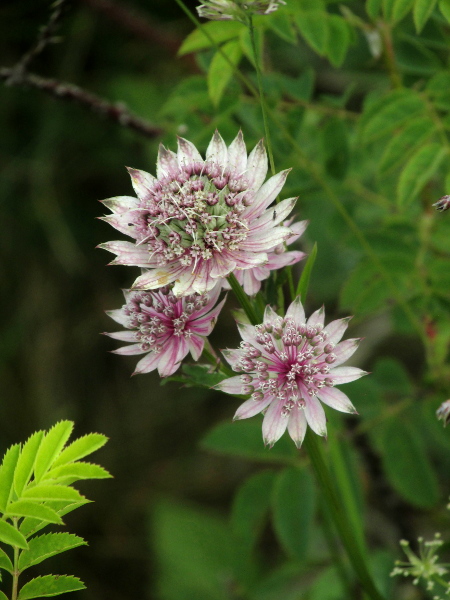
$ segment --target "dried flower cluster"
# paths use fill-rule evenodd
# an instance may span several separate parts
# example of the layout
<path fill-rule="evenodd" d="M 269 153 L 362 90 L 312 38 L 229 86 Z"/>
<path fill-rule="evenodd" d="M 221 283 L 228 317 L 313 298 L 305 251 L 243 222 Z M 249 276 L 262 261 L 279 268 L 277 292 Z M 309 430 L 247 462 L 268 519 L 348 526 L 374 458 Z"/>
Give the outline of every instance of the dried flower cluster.
<path fill-rule="evenodd" d="M 253 14 L 266 15 L 276 11 L 280 5 L 284 5 L 287 3 L 283 0 L 205 0 L 197 9 L 199 16 L 211 20 L 237 20 L 245 23 L 248 16 Z"/>

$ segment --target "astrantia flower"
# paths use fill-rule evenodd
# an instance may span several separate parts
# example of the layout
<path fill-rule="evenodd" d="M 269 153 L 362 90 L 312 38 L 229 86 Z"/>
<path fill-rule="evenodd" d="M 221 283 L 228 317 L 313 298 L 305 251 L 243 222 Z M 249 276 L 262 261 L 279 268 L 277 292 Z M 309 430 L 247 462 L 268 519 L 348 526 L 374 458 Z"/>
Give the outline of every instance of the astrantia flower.
<path fill-rule="evenodd" d="M 193 144 L 179 137 L 177 154 L 160 147 L 157 164 L 157 178 L 143 171 L 129 169 L 137 197 L 116 197 L 103 202 L 114 213 L 103 219 L 120 231 L 134 238 L 135 243 L 123 241 L 109 242 L 100 246 L 118 255 L 112 264 L 133 265 L 147 269 L 134 283 L 133 289 L 155 289 L 174 282 L 173 293 L 177 296 L 206 292 L 214 287 L 217 282 L 235 270 L 246 270 L 269 263 L 268 252 L 293 234 L 289 228 L 281 225 L 293 208 L 296 198 L 291 198 L 278 203 L 276 211 L 268 208 L 282 189 L 289 170 L 282 171 L 263 184 L 267 171 L 267 155 L 261 141 L 248 156 L 241 131 L 228 148 L 217 131 L 207 148 L 205 161 Z"/>
<path fill-rule="evenodd" d="M 207 19 L 216 20 L 237 20 L 245 23 L 247 15 L 252 14 L 259 14 L 264 15 L 269 14 L 277 10 L 280 5 L 286 5 L 285 0 L 207 0 L 197 8 L 199 16 Z"/>
<path fill-rule="evenodd" d="M 352 413 L 356 412 L 348 397 L 334 386 L 356 380 L 367 373 L 358 368 L 341 366 L 356 350 L 359 339 L 350 339 L 339 343 L 347 327 L 350 317 L 333 321 L 324 328 L 324 308 L 315 311 L 307 321 L 299 297 L 289 306 L 284 319 L 277 315 L 270 307 L 266 308 L 263 324 L 257 326 L 237 324 L 243 341 L 239 349 L 223 351 L 233 370 L 244 374 L 224 380 L 215 387 L 230 394 L 251 394 L 250 398 L 239 407 L 234 418 L 239 419 L 248 418 L 265 411 L 262 429 L 264 442 L 271 446 L 278 440 L 287 428 L 292 439 L 300 448 L 308 424 L 317 435 L 326 436 L 326 418 L 321 402 L 339 411 Z"/>
<path fill-rule="evenodd" d="M 181 299 L 176 298 L 168 286 L 157 291 L 124 291 L 126 303 L 121 309 L 108 311 L 108 315 L 128 330 L 105 334 L 113 338 L 133 344 L 117 349 L 115 353 L 125 355 L 135 355 L 143 354 L 147 355 L 138 362 L 135 373 L 146 373 L 157 369 L 161 377 L 169 376 L 177 370 L 183 358 L 190 352 L 194 360 L 198 360 L 203 351 L 204 339 L 212 330 L 225 300 L 215 306 L 220 293 L 220 284 L 209 294 L 192 294 Z"/>
<path fill-rule="evenodd" d="M 450 207 L 450 195 L 446 195 L 442 197 L 437 202 L 432 205 L 436 207 L 436 211 L 437 210 L 442 212 L 448 210 Z"/>
<path fill-rule="evenodd" d="M 444 401 L 437 410 L 436 413 L 438 420 L 443 420 L 444 427 L 447 426 L 447 425 L 450 420 L 450 399 L 445 401 Z"/>
<path fill-rule="evenodd" d="M 272 270 L 277 270 L 286 266 L 292 265 L 298 262 L 304 258 L 306 254 L 300 251 L 286 251 L 285 245 L 289 245 L 296 241 L 302 234 L 308 225 L 308 221 L 302 221 L 294 223 L 290 226 L 291 221 L 287 221 L 283 224 L 290 227 L 292 234 L 284 244 L 280 244 L 268 252 L 268 261 L 265 265 L 246 270 L 240 270 L 235 272 L 236 278 L 243 288 L 246 294 L 251 296 L 257 294 L 261 287 L 261 282 L 268 278 Z M 223 289 L 231 289 L 228 281 L 224 279 Z"/>

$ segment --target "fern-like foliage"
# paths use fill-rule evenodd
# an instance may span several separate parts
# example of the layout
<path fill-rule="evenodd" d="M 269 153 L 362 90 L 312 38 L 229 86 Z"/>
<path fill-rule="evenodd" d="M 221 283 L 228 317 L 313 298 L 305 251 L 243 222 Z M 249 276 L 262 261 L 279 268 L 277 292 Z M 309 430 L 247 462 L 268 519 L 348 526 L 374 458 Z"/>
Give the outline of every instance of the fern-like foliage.
<path fill-rule="evenodd" d="M 23 445 L 17 444 L 10 447 L 5 454 L 0 470 L 0 569 L 8 572 L 12 576 L 11 595 L 4 591 L 0 591 L 0 600 L 30 600 L 43 597 L 52 597 L 67 592 L 83 589 L 85 585 L 78 578 L 66 575 L 47 575 L 35 577 L 22 584 L 21 574 L 30 567 L 39 564 L 47 558 L 87 543 L 82 538 L 72 534 L 51 532 L 40 535 L 35 535 L 49 525 L 63 525 L 62 517 L 89 501 L 71 485 L 79 480 L 109 478 L 110 474 L 102 467 L 81 460 L 104 445 L 108 439 L 103 435 L 94 433 L 83 436 L 66 445 L 73 429 L 73 422 L 61 421 L 47 432 L 38 430 Z M 4 588 L 5 581 L 0 584 Z"/>

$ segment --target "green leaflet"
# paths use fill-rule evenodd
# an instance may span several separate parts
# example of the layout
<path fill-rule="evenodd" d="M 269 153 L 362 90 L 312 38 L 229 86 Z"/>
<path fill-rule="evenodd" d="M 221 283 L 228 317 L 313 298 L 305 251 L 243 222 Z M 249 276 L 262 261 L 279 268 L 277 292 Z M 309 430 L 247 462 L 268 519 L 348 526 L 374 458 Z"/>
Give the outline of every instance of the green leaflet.
<path fill-rule="evenodd" d="M 302 10 L 296 13 L 295 20 L 298 28 L 302 36 L 312 49 L 320 55 L 324 55 L 326 51 L 327 47 L 329 32 L 329 23 L 327 13 L 321 7 L 317 8 Z"/>
<path fill-rule="evenodd" d="M 187 36 L 177 53 L 181 56 L 193 52 L 206 49 L 212 47 L 216 44 L 220 44 L 239 36 L 242 31 L 246 29 L 245 25 L 235 21 L 212 21 L 204 24 Z M 213 39 L 211 41 L 207 34 Z"/>
<path fill-rule="evenodd" d="M 26 489 L 21 497 L 28 499 L 45 500 L 61 500 L 75 502 L 79 502 L 85 498 L 75 489 L 68 486 L 58 485 L 38 485 Z"/>
<path fill-rule="evenodd" d="M 344 61 L 351 42 L 351 31 L 345 19 L 337 15 L 328 15 L 328 35 L 326 41 L 326 47 L 325 52 L 331 63 L 335 67 L 341 66 Z"/>
<path fill-rule="evenodd" d="M 420 33 L 431 14 L 436 6 L 437 0 L 415 0 L 413 15 L 414 19 L 414 23 L 416 28 L 417 33 Z"/>
<path fill-rule="evenodd" d="M 19 593 L 18 600 L 31 600 L 35 598 L 48 597 L 56 596 L 65 593 L 85 589 L 84 583 L 76 577 L 64 575 L 46 575 L 31 580 L 22 587 Z"/>
<path fill-rule="evenodd" d="M 4 512 L 12 491 L 14 476 L 14 472 L 18 459 L 20 451 L 20 446 L 17 444 L 8 449 L 4 456 L 2 464 L 0 468 L 0 511 Z"/>
<path fill-rule="evenodd" d="M 274 529 L 281 544 L 288 556 L 301 560 L 306 560 L 315 510 L 315 502 L 316 494 L 314 482 L 309 472 L 301 468 L 295 467 L 290 467 L 283 470 L 276 479 L 272 501 Z"/>
<path fill-rule="evenodd" d="M 221 52 L 216 52 L 209 67 L 207 78 L 209 95 L 212 102 L 217 107 L 227 86 L 233 75 L 234 70 L 232 65 L 237 66 L 242 57 L 242 49 L 239 41 L 231 41 L 221 46 Z M 221 54 L 224 53 L 228 60 Z"/>
<path fill-rule="evenodd" d="M 72 462 L 77 461 L 92 453 L 102 447 L 108 440 L 106 436 L 96 433 L 91 433 L 77 439 L 64 449 L 59 456 L 53 463 L 53 468 L 54 468 L 60 465 Z"/>
<path fill-rule="evenodd" d="M 450 23 L 450 0 L 440 0 L 439 4 L 439 8 L 441 12 L 448 22 Z"/>
<path fill-rule="evenodd" d="M 397 202 L 399 206 L 403 206 L 412 202 L 416 197 L 428 181 L 435 175 L 448 151 L 438 143 L 429 143 L 418 150 L 409 160 L 401 174 L 398 182 L 397 191 Z"/>
<path fill-rule="evenodd" d="M 28 546 L 27 542 L 25 538 L 17 529 L 7 522 L 0 519 L 0 541 L 13 546 L 18 546 L 19 548 L 26 549 Z"/>
<path fill-rule="evenodd" d="M 51 508 L 42 504 L 39 504 L 30 500 L 19 500 L 9 505 L 5 515 L 9 517 L 31 517 L 45 522 L 52 523 L 61 524 L 62 520 L 56 512 Z"/>
<path fill-rule="evenodd" d="M 52 533 L 33 538 L 29 542 L 29 549 L 21 553 L 18 564 L 20 572 L 33 565 L 38 564 L 47 558 L 82 545 L 87 545 L 87 542 L 80 537 L 73 534 L 65 533 Z"/>
<path fill-rule="evenodd" d="M 84 462 L 78 462 L 74 463 L 59 466 L 49 471 L 46 475 L 44 480 L 47 481 L 54 478 L 56 480 L 66 478 L 72 478 L 73 481 L 85 479 L 97 479 L 110 478 L 111 476 L 107 471 L 98 465 Z"/>
<path fill-rule="evenodd" d="M 39 481 L 51 466 L 63 448 L 69 437 L 73 429 L 73 423 L 69 421 L 61 421 L 51 428 L 45 436 L 40 445 L 36 458 L 34 469 L 36 481 Z"/>
<path fill-rule="evenodd" d="M 14 488 L 17 495 L 21 495 L 24 487 L 28 482 L 32 474 L 37 451 L 39 447 L 44 434 L 43 430 L 33 433 L 23 446 L 17 464 L 14 475 Z"/>
<path fill-rule="evenodd" d="M 385 17 L 388 22 L 393 24 L 399 21 L 406 16 L 407 13 L 412 10 L 413 6 L 415 0 L 383 0 L 383 12 Z"/>
<path fill-rule="evenodd" d="M 3 549 L 0 549 L 0 568 L 6 570 L 10 573 L 12 573 L 13 569 L 13 565 L 9 557 Z"/>

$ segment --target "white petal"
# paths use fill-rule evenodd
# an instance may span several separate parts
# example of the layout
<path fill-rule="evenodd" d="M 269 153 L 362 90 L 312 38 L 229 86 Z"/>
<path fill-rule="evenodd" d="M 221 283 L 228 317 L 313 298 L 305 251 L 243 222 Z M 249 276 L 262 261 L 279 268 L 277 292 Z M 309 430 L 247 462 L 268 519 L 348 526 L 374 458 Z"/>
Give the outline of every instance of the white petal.
<path fill-rule="evenodd" d="M 204 345 L 205 342 L 203 338 L 197 335 L 193 335 L 187 339 L 187 343 L 192 357 L 195 361 L 198 361 L 203 351 Z"/>
<path fill-rule="evenodd" d="M 226 393 L 236 395 L 241 395 L 242 393 L 243 383 L 240 375 L 228 378 L 213 386 L 214 389 L 217 389 Z"/>
<path fill-rule="evenodd" d="M 264 324 L 273 324 L 280 320 L 280 316 L 274 311 L 270 305 L 267 305 L 264 312 L 264 316 L 263 320 Z"/>
<path fill-rule="evenodd" d="M 105 311 L 108 316 L 118 323 L 123 326 L 127 326 L 130 317 L 125 315 L 122 309 L 115 309 L 113 310 Z"/>
<path fill-rule="evenodd" d="M 290 198 L 280 202 L 275 206 L 264 212 L 256 221 L 254 225 L 252 223 L 252 230 L 255 231 L 268 226 L 273 227 L 284 221 L 293 209 L 298 198 Z M 290 227 L 289 231 L 293 231 Z"/>
<path fill-rule="evenodd" d="M 245 176 L 248 182 L 249 188 L 255 191 L 259 189 L 266 177 L 268 168 L 267 154 L 262 139 L 248 156 L 247 163 L 247 167 Z"/>
<path fill-rule="evenodd" d="M 305 323 L 305 314 L 303 306 L 301 300 L 300 296 L 297 296 L 293 302 L 289 306 L 286 313 L 286 318 L 290 318 L 294 320 L 297 325 Z"/>
<path fill-rule="evenodd" d="M 341 412 L 351 413 L 355 413 L 357 412 L 355 408 L 348 397 L 340 390 L 334 387 L 325 387 L 320 389 L 317 393 L 318 398 L 324 403 L 332 408 Z"/>
<path fill-rule="evenodd" d="M 234 415 L 233 420 L 244 419 L 249 418 L 259 413 L 265 409 L 269 405 L 271 401 L 271 397 L 270 396 L 257 401 L 250 399 L 241 404 Z"/>
<path fill-rule="evenodd" d="M 339 342 L 346 330 L 349 322 L 352 317 L 346 317 L 346 318 L 335 320 L 330 323 L 324 328 L 324 332 L 328 332 L 327 342 L 336 344 Z"/>
<path fill-rule="evenodd" d="M 340 365 L 350 358 L 358 348 L 361 339 L 349 339 L 340 343 L 334 348 L 333 353 L 336 357 L 336 360 L 333 364 L 333 368 L 334 368 Z"/>
<path fill-rule="evenodd" d="M 161 377 L 166 377 L 171 375 L 179 368 L 181 360 L 185 357 L 189 350 L 186 340 L 182 337 L 175 339 L 173 338 L 167 341 L 164 349 L 159 356 L 158 368 L 158 372 Z"/>
<path fill-rule="evenodd" d="M 122 265 L 139 266 L 144 268 L 153 266 L 152 262 L 149 258 L 148 249 L 144 246 L 137 246 L 131 242 L 123 241 L 112 241 L 97 245 L 98 248 L 104 249 L 117 255 L 117 258 L 109 264 Z"/>
<path fill-rule="evenodd" d="M 160 357 L 160 354 L 155 353 L 150 351 L 147 356 L 142 359 L 137 363 L 136 368 L 133 375 L 137 374 L 141 374 L 150 372 L 156 369 L 158 365 Z"/>
<path fill-rule="evenodd" d="M 152 175 L 144 171 L 136 169 L 131 168 L 127 168 L 131 178 L 133 188 L 137 195 L 139 199 L 145 200 L 149 197 L 149 192 L 153 186 L 153 184 L 156 180 Z"/>
<path fill-rule="evenodd" d="M 225 143 L 218 131 L 216 130 L 210 142 L 206 151 L 206 160 L 211 161 L 217 163 L 224 168 L 227 163 L 227 157 L 228 151 Z"/>
<path fill-rule="evenodd" d="M 267 228 L 263 231 L 259 230 L 254 234 L 253 228 L 245 241 L 241 242 L 240 247 L 241 251 L 256 252 L 270 251 L 275 246 L 285 241 L 290 236 L 290 229 L 282 226 L 278 226 L 273 228 Z"/>
<path fill-rule="evenodd" d="M 118 349 L 112 351 L 112 353 L 128 356 L 141 354 L 146 353 L 149 351 L 147 350 L 142 350 L 142 346 L 139 342 L 138 344 L 134 344 L 129 346 L 125 346 Z"/>
<path fill-rule="evenodd" d="M 331 377 L 335 385 L 338 385 L 350 382 L 358 379 L 363 376 L 368 374 L 367 372 L 355 367 L 339 367 L 335 369 L 332 369 L 327 377 Z"/>
<path fill-rule="evenodd" d="M 108 333 L 110 332 L 105 332 L 104 336 L 105 335 L 114 339 L 125 342 L 136 342 L 136 332 L 134 331 L 119 331 L 121 332 L 116 332 Z"/>
<path fill-rule="evenodd" d="M 193 163 L 199 161 L 204 162 L 200 154 L 194 145 L 189 141 L 183 138 L 179 137 L 178 140 L 178 151 L 177 155 L 178 165 L 180 166 Z"/>
<path fill-rule="evenodd" d="M 312 314 L 307 321 L 307 325 L 313 327 L 314 327 L 318 325 L 324 326 L 325 313 L 324 306 L 321 307 L 321 308 L 317 310 L 313 313 Z"/>
<path fill-rule="evenodd" d="M 233 141 L 228 148 L 228 167 L 233 175 L 237 176 L 242 174 L 245 170 L 247 166 L 247 155 L 243 135 L 241 130 Z"/>
<path fill-rule="evenodd" d="M 157 163 L 157 175 L 158 179 L 176 172 L 178 169 L 178 165 L 177 156 L 174 152 L 167 149 L 160 143 L 158 154 Z"/>
<path fill-rule="evenodd" d="M 307 423 L 305 415 L 303 410 L 299 409 L 298 405 L 294 407 L 290 412 L 287 429 L 290 436 L 293 440 L 298 448 L 300 448 L 304 438 L 307 428 Z"/>
<path fill-rule="evenodd" d="M 306 396 L 305 399 L 306 404 L 304 410 L 306 419 L 308 424 L 315 433 L 321 436 L 326 436 L 326 417 L 322 406 L 318 400 L 314 397 Z"/>
<path fill-rule="evenodd" d="M 264 418 L 262 428 L 264 443 L 272 447 L 276 441 L 280 438 L 286 429 L 288 424 L 288 415 L 283 415 L 282 413 L 285 400 L 281 399 L 282 400 L 273 400 L 266 412 Z"/>
<path fill-rule="evenodd" d="M 272 177 L 257 191 L 251 205 L 242 212 L 242 217 L 251 220 L 259 217 L 274 200 L 278 195 L 283 187 L 286 180 L 287 176 L 291 169 L 286 170 L 281 172 Z"/>
<path fill-rule="evenodd" d="M 104 205 L 114 213 L 120 214 L 139 207 L 139 202 L 138 198 L 134 197 L 126 196 L 119 196 L 106 199 L 101 201 Z"/>

